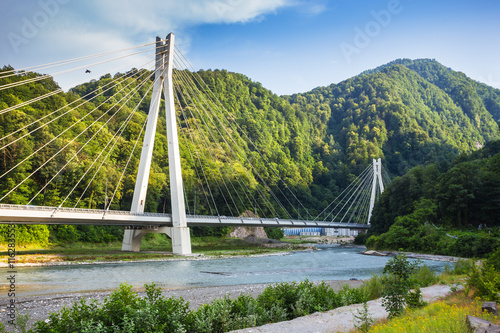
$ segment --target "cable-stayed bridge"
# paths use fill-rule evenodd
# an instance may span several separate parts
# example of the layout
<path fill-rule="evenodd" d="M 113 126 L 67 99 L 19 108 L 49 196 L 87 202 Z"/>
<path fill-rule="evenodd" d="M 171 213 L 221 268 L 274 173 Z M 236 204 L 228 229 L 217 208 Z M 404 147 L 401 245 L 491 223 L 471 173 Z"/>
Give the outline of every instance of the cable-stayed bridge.
<path fill-rule="evenodd" d="M 108 83 L 93 90 L 80 92 L 71 98 L 70 103 L 33 118 L 28 113 L 36 110 L 38 101 L 54 98 L 63 91 L 56 86 L 34 97 L 19 98 L 14 94 L 0 105 L 0 153 L 5 158 L 0 177 L 0 223 L 35 224 L 121 225 L 126 227 L 122 250 L 139 251 L 141 237 L 149 232 L 166 233 L 172 240 L 174 254 L 187 254 L 191 252 L 189 226 L 245 226 L 345 228 L 359 230 L 368 228 L 375 200 L 384 188 L 384 174 L 380 159 L 374 161 L 334 200 L 315 219 L 303 214 L 307 210 L 273 166 L 236 121 L 233 113 L 227 110 L 174 44 L 174 34 L 169 34 L 165 39 L 157 38 L 156 42 L 128 49 L 79 58 L 20 70 L 8 69 L 0 72 L 0 90 L 22 92 L 22 88 L 33 83 L 45 84 L 50 75 L 35 75 L 32 70 L 48 70 L 58 67 L 63 68 L 55 76 L 78 70 L 90 73 L 104 64 L 149 52 L 155 55 L 153 60 L 148 59 L 136 69 L 114 77 L 100 77 Z M 148 185 L 160 175 L 151 174 L 152 164 L 166 164 L 165 151 L 153 154 L 159 141 L 168 154 L 170 214 L 145 212 Z M 204 214 L 197 214 L 197 192 L 204 195 L 206 202 Z M 99 186 L 105 188 L 100 209 L 86 207 L 97 206 L 94 196 Z M 132 197 L 129 210 L 123 210 L 124 188 L 128 188 Z M 165 133 L 158 134 L 156 129 L 164 126 L 158 121 L 162 104 L 165 110 Z M 193 205 L 189 205 L 186 188 L 195 188 Z M 143 127 L 134 127 L 132 119 L 143 117 Z M 137 165 L 134 160 L 141 142 L 142 146 Z M 87 63 L 68 69 L 63 69 L 82 61 Z M 128 146 L 122 139 L 126 136 L 130 137 Z M 120 171 L 114 166 L 123 160 Z M 58 128 L 49 134 L 48 128 Z"/>

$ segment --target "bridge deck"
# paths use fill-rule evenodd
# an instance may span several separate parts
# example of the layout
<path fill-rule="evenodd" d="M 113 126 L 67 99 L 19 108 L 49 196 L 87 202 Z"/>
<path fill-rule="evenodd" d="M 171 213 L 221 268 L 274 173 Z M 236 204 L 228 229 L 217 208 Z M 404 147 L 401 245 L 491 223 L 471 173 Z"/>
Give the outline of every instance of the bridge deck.
<path fill-rule="evenodd" d="M 146 226 L 172 226 L 171 214 L 153 213 L 137 213 L 126 211 L 87 209 L 75 208 L 16 205 L 0 204 L 0 224 L 65 224 L 88 225 Z M 188 226 L 255 226 L 278 227 L 314 227 L 367 229 L 370 226 L 365 224 L 322 221 L 296 220 L 273 218 L 258 218 L 217 216 L 187 215 L 187 220 Z"/>

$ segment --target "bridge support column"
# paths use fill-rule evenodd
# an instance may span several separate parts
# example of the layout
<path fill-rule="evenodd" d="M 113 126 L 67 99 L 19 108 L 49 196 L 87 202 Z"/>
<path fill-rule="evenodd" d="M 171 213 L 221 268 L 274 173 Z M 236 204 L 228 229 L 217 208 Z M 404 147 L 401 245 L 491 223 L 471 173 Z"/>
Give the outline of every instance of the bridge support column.
<path fill-rule="evenodd" d="M 124 238 L 122 244 L 122 251 L 140 252 L 140 248 L 141 242 L 143 236 L 149 233 L 164 233 L 172 239 L 172 245 L 174 248 L 174 243 L 172 230 L 170 230 L 174 228 L 168 227 L 157 227 L 159 228 L 145 227 L 147 228 L 133 229 L 126 229 L 124 234 Z M 175 253 L 177 251 L 172 251 Z"/>
<path fill-rule="evenodd" d="M 188 227 L 172 227 L 171 230 L 172 248 L 174 254 L 187 255 L 191 253 L 190 231 Z"/>
<path fill-rule="evenodd" d="M 190 232 L 187 226 L 184 199 L 184 193 L 180 160 L 180 152 L 178 140 L 172 77 L 174 49 L 174 36 L 171 32 L 164 41 L 157 37 L 156 44 L 156 56 L 155 79 L 144 139 L 132 202 L 131 211 L 139 213 L 144 212 L 155 135 L 162 90 L 164 90 L 166 113 L 166 124 L 168 144 L 168 154 L 170 181 L 172 216 L 172 227 L 163 227 L 153 230 L 148 228 L 138 229 L 129 229 L 125 231 L 122 246 L 122 251 L 140 251 L 140 243 L 144 234 L 153 232 L 158 233 L 166 233 L 172 240 L 173 253 L 183 255 L 191 254 Z"/>
<path fill-rule="evenodd" d="M 371 218 L 373 209 L 375 203 L 377 184 L 378 183 L 380 194 L 384 192 L 384 187 L 382 179 L 382 169 L 381 158 L 377 159 L 379 160 L 373 159 L 373 173 L 372 188 L 370 200 L 369 210 L 368 214 L 367 223 L 369 226 Z"/>

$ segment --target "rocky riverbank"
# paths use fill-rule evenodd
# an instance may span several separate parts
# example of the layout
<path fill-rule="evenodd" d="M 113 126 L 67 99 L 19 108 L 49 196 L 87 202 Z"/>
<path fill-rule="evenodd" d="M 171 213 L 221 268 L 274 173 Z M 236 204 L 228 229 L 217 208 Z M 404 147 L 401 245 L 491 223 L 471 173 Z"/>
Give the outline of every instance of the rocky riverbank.
<path fill-rule="evenodd" d="M 380 251 L 368 250 L 360 253 L 365 255 L 380 256 L 394 256 L 397 254 L 402 253 L 406 254 L 406 258 L 411 258 L 429 260 L 441 261 L 454 263 L 461 259 L 465 259 L 459 257 L 439 255 L 429 254 L 425 254 L 409 252 L 389 251 Z"/>

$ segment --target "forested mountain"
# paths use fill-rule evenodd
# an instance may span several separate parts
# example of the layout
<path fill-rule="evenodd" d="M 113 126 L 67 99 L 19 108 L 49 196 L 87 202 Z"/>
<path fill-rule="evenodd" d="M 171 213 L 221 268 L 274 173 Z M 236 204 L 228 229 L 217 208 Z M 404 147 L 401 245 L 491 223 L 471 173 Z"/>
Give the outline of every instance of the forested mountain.
<path fill-rule="evenodd" d="M 222 215 L 237 215 L 248 209 L 253 210 L 255 203 L 228 205 L 222 189 L 217 184 L 218 174 L 209 175 L 209 170 L 221 170 L 232 183 L 240 182 L 254 194 L 265 192 L 264 183 L 270 186 L 292 213 L 297 206 L 296 198 L 285 198 L 285 188 L 292 189 L 312 217 L 319 213 L 374 159 L 379 157 L 392 176 L 401 176 L 414 166 L 433 163 L 446 167 L 459 153 L 470 153 L 499 135 L 498 124 L 500 117 L 500 90 L 479 83 L 432 60 L 399 60 L 339 83 L 290 96 L 278 96 L 243 75 L 220 70 L 198 71 L 199 78 L 205 82 L 230 115 L 218 114 L 234 120 L 239 128 L 230 129 L 237 144 L 243 148 L 236 157 L 224 158 L 223 135 L 206 128 L 196 129 L 193 124 L 207 121 L 208 117 L 190 113 L 192 107 L 189 101 L 179 100 L 180 136 L 195 132 L 195 136 L 217 145 L 203 150 L 207 181 L 203 181 L 191 155 L 193 142 L 181 139 L 181 151 L 187 204 L 193 210 L 194 198 L 198 195 L 196 212 L 200 214 L 212 214 L 207 192 L 211 193 Z M 108 75 L 9 112 L 0 113 L 0 147 L 12 143 L 0 152 L 0 196 L 5 195 L 33 172 L 31 177 L 5 198 L 4 202 L 26 204 L 33 198 L 32 204 L 57 205 L 100 208 L 111 193 L 115 193 L 112 209 L 129 210 L 139 157 L 136 152 L 129 162 L 128 157 L 145 120 L 150 98 L 146 94 L 148 86 L 140 83 L 151 79 L 147 70 L 132 70 L 125 74 Z M 169 189 L 166 134 L 163 121 L 159 121 L 146 207 L 147 211 L 168 212 Z M 0 109 L 8 108 L 54 90 L 58 84 L 48 78 L 0 91 Z M 83 183 L 75 187 L 73 197 L 65 197 L 84 174 L 86 167 L 92 166 L 102 148 L 116 134 L 118 139 L 112 152 L 88 187 Z M 41 75 L 33 73 L 19 73 L 15 76 L 0 77 L 0 86 Z M 31 133 L 35 119 L 48 125 Z M 127 95 L 137 87 L 141 91 L 125 103 Z M 121 183 L 117 183 L 125 166 L 129 167 Z M 228 186 L 228 192 L 239 195 L 237 187 Z M 130 116 L 130 124 L 122 131 L 120 126 Z M 22 161 L 39 150 L 37 159 Z M 5 66 L 0 74 L 13 69 Z M 89 130 L 72 140 L 88 126 Z M 17 135 L 5 137 L 18 129 Z M 13 140 L 26 133 L 22 140 Z M 93 142 L 84 143 L 95 135 Z M 63 172 L 58 173 L 62 166 L 66 166 Z"/>
<path fill-rule="evenodd" d="M 290 102 L 308 110 L 317 117 L 323 116 L 325 142 L 338 143 L 342 152 L 344 162 L 351 166 L 364 165 L 370 158 L 381 157 L 386 167 L 394 175 L 402 175 L 413 166 L 438 161 L 450 161 L 458 152 L 469 152 L 498 135 L 498 126 L 495 121 L 500 119 L 498 112 L 500 91 L 476 82 L 468 78 L 462 73 L 455 72 L 432 60 L 399 60 L 340 83 L 318 88 L 308 93 L 294 95 L 287 98 Z"/>
<path fill-rule="evenodd" d="M 412 251 L 469 257 L 485 257 L 500 245 L 500 159 L 500 139 L 486 143 L 485 147 L 470 154 L 463 154 L 447 166 L 432 164 L 414 167 L 403 176 L 394 179 L 382 195 L 373 212 L 372 225 L 369 232 L 368 246 L 373 248 Z M 468 230 L 453 236 L 447 234 L 445 230 Z M 480 229 L 484 231 L 472 234 L 467 231 Z"/>

